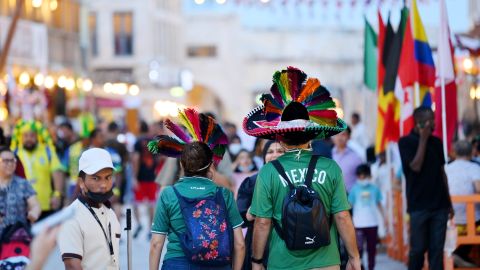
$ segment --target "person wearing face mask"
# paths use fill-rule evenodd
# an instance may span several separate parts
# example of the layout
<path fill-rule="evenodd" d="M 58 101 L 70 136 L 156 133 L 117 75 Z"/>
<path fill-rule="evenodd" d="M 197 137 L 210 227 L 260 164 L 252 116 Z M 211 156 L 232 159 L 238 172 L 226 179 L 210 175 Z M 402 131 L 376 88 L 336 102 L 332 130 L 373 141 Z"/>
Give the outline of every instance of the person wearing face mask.
<path fill-rule="evenodd" d="M 108 270 L 119 269 L 119 255 L 120 225 L 109 201 L 113 194 L 113 178 L 114 168 L 110 154 L 106 150 L 98 148 L 91 148 L 83 152 L 79 160 L 79 174 L 78 181 L 80 189 L 80 193 L 78 197 L 69 207 L 73 207 L 75 212 L 75 216 L 63 224 L 60 230 L 57 241 L 63 261 L 67 270 L 76 269 L 106 269 Z"/>
<path fill-rule="evenodd" d="M 237 155 L 233 163 L 232 164 L 234 184 L 234 190 L 235 198 L 237 198 L 238 188 L 239 190 L 240 185 L 246 177 L 250 176 L 258 171 L 258 169 L 253 160 L 250 153 L 246 149 L 242 149 Z"/>
<path fill-rule="evenodd" d="M 236 135 L 231 138 L 228 148 L 229 153 L 232 160 L 236 160 L 235 159 L 242 149 L 244 149 L 242 146 L 240 137 Z"/>
<path fill-rule="evenodd" d="M 240 214 L 244 221 L 243 227 L 246 228 L 245 243 L 246 241 L 246 254 L 242 270 L 252 270 L 252 264 L 251 260 L 252 250 L 252 240 L 255 217 L 250 214 L 249 211 L 252 202 L 255 185 L 257 179 L 258 173 L 255 174 L 244 179 L 238 190 L 237 199 L 237 204 Z M 285 151 L 278 141 L 271 140 L 267 140 L 262 149 L 262 160 L 265 164 L 275 159 L 284 154 Z M 263 261 L 264 266 L 267 266 L 268 250 L 265 250 L 263 258 L 265 258 Z"/>
<path fill-rule="evenodd" d="M 384 216 L 383 208 L 381 203 L 382 197 L 380 190 L 371 180 L 371 171 L 368 164 L 361 164 L 356 169 L 356 173 L 357 181 L 353 186 L 348 196 L 348 199 L 352 206 L 353 216 L 353 223 L 355 228 L 357 243 L 360 255 L 362 257 L 364 243 L 366 242 L 368 257 L 368 269 L 373 270 L 375 266 L 376 247 L 378 240 L 377 234 L 380 221 L 377 215 L 377 208 L 381 213 Z"/>

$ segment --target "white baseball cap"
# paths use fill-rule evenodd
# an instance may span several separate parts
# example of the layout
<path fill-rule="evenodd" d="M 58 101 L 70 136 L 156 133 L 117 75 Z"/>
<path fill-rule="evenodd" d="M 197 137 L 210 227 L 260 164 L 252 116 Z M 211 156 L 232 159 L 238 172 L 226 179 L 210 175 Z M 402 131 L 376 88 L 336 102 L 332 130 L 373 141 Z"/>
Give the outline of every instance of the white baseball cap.
<path fill-rule="evenodd" d="M 79 171 L 82 171 L 89 175 L 94 174 L 103 169 L 108 168 L 115 169 L 112 160 L 111 156 L 108 151 L 100 148 L 90 148 L 82 153 L 79 162 Z"/>

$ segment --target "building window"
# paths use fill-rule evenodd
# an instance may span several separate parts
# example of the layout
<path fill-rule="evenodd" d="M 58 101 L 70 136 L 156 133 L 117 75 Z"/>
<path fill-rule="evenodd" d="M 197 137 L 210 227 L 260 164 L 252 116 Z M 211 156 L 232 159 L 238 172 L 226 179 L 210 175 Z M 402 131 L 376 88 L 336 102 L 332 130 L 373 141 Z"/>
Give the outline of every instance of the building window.
<path fill-rule="evenodd" d="M 187 53 L 188 57 L 194 58 L 197 57 L 216 57 L 217 53 L 217 49 L 216 46 L 210 45 L 206 45 L 208 46 L 189 46 L 187 49 Z"/>
<path fill-rule="evenodd" d="M 114 48 L 115 54 L 120 56 L 125 55 L 133 55 L 133 25 L 132 18 L 133 16 L 131 12 L 119 12 L 114 14 L 113 22 L 114 24 Z"/>
<path fill-rule="evenodd" d="M 97 56 L 98 54 L 97 29 L 97 17 L 96 13 L 92 12 L 89 14 L 88 21 L 88 26 L 90 38 L 90 51 L 92 56 Z"/>

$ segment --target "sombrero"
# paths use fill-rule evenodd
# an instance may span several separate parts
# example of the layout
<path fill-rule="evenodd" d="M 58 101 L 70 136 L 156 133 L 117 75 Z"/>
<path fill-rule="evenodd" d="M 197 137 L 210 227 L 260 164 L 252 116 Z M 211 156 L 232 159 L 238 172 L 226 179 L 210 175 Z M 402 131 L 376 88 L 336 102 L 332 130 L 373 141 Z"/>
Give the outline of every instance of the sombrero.
<path fill-rule="evenodd" d="M 179 119 L 181 124 L 184 128 L 176 124 L 169 119 L 165 119 L 165 126 L 172 132 L 174 136 L 160 135 L 148 143 L 149 151 L 155 154 L 161 154 L 175 158 L 180 157 L 186 144 L 197 141 L 207 144 L 213 153 L 213 159 L 216 166 L 221 161 L 225 152 L 228 142 L 227 137 L 220 125 L 211 117 L 202 113 L 198 113 L 194 108 L 187 108 L 179 111 Z"/>
<path fill-rule="evenodd" d="M 347 125 L 342 119 L 338 118 L 335 110 L 335 104 L 330 95 L 329 91 L 321 85 L 319 80 L 315 78 L 308 78 L 304 72 L 294 67 L 288 67 L 287 70 L 277 71 L 273 76 L 273 84 L 270 90 L 272 94 L 266 94 L 262 95 L 261 100 L 264 104 L 255 108 L 244 118 L 243 127 L 247 134 L 256 137 L 268 139 L 281 139 L 282 135 L 293 133 L 297 133 L 301 136 L 305 136 L 311 139 L 325 139 L 341 132 L 346 129 Z"/>

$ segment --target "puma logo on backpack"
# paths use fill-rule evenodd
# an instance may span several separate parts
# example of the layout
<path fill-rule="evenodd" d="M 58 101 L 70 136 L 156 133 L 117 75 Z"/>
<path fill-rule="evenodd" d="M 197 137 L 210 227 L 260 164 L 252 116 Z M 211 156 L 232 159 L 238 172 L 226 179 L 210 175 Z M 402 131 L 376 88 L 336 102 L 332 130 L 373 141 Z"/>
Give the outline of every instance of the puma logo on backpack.
<path fill-rule="evenodd" d="M 289 190 L 283 202 L 282 210 L 281 227 L 277 220 L 273 219 L 274 227 L 278 234 L 285 242 L 288 249 L 295 250 L 316 249 L 330 244 L 330 219 L 326 211 L 323 203 L 319 195 L 312 187 L 312 180 L 318 156 L 314 155 L 310 160 L 304 185 L 294 186 L 286 174 L 284 169 L 278 160 L 271 161 L 276 169 L 288 184 Z"/>
<path fill-rule="evenodd" d="M 315 240 L 316 236 L 312 237 L 314 238 L 306 237 L 306 239 L 305 244 L 308 245 L 314 244 L 315 242 Z"/>

